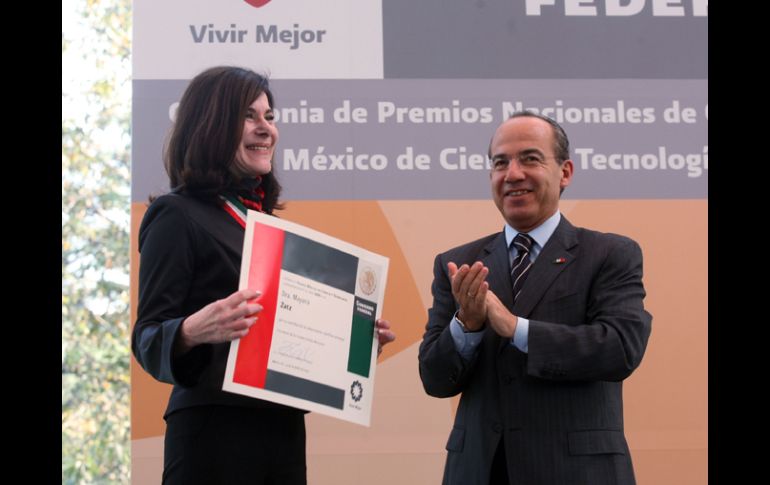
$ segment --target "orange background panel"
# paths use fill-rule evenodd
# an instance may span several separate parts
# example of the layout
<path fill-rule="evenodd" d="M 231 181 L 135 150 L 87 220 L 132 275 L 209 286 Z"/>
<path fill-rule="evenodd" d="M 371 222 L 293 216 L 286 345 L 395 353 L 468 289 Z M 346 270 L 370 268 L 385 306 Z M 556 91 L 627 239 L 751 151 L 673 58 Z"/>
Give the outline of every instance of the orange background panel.
<path fill-rule="evenodd" d="M 430 307 L 433 258 L 443 250 L 502 229 L 502 220 L 491 200 L 454 201 L 290 201 L 279 216 L 390 257 L 390 267 L 382 316 L 391 321 L 398 336 L 379 359 L 371 428 L 366 428 L 316 414 L 308 414 L 308 473 L 310 484 L 334 484 L 359 483 L 362 478 L 372 485 L 440 482 L 445 454 L 444 448 L 458 400 L 429 398 L 422 390 L 417 371 L 417 350 Z M 653 316 L 652 333 L 644 360 L 637 371 L 624 383 L 625 425 L 639 485 L 681 485 L 706 483 L 708 438 L 707 415 L 707 351 L 708 205 L 706 200 L 567 200 L 561 203 L 562 213 L 576 225 L 630 236 L 641 245 L 644 255 L 645 305 Z M 131 358 L 134 483 L 150 483 L 162 468 L 163 414 L 171 387 L 151 379 Z M 132 204 L 132 240 L 131 283 L 132 323 L 135 319 L 138 259 L 136 240 L 139 224 L 146 208 L 144 203 Z"/>

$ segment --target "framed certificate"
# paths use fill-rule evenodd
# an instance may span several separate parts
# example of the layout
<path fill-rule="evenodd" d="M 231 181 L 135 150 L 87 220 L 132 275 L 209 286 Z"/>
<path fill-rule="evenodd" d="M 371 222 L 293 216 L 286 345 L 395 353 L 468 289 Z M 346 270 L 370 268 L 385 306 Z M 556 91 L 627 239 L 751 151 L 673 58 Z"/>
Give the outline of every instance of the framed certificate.
<path fill-rule="evenodd" d="M 320 413 L 367 426 L 370 422 L 377 354 L 377 338 L 374 331 L 375 321 L 381 315 L 389 262 L 388 258 L 292 222 L 249 210 L 247 217 L 239 289 L 250 288 L 263 292 L 257 301 L 264 307 L 247 336 L 231 343 L 223 386 L 224 390 Z"/>

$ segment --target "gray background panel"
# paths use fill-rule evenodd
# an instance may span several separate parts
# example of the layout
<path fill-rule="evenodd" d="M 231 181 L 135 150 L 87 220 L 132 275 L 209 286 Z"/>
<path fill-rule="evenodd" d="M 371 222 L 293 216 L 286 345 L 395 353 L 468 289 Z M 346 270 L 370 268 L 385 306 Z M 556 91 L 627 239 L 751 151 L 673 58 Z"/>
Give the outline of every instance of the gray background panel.
<path fill-rule="evenodd" d="M 681 17 L 653 16 L 652 1 L 644 1 L 645 6 L 639 14 L 626 17 L 607 17 L 604 1 L 581 3 L 596 6 L 597 16 L 588 17 L 564 15 L 564 0 L 555 0 L 555 6 L 543 6 L 541 16 L 526 16 L 524 0 L 483 0 L 448 2 L 441 0 L 383 0 L 384 72 L 386 78 L 515 78 L 602 79 L 606 78 L 669 79 L 703 79 L 707 77 L 708 63 L 707 17 L 693 17 L 692 1 L 681 2 L 685 15 Z"/>
<path fill-rule="evenodd" d="M 308 107 L 319 107 L 325 115 L 325 123 L 292 123 L 279 118 L 280 139 L 275 161 L 275 170 L 285 188 L 284 200 L 488 199 L 490 195 L 488 170 L 448 170 L 439 166 L 439 153 L 446 149 L 465 150 L 466 154 L 485 154 L 494 129 L 503 119 L 503 102 L 538 108 L 559 106 L 565 111 L 582 113 L 585 108 L 604 108 L 616 113 L 619 102 L 627 108 L 651 109 L 656 119 L 653 123 L 594 123 L 562 121 L 569 136 L 576 168 L 573 183 L 564 193 L 564 199 L 682 199 L 707 197 L 708 170 L 692 178 L 686 169 L 622 170 L 598 170 L 591 166 L 583 167 L 575 149 L 588 147 L 599 153 L 657 154 L 661 146 L 669 153 L 702 154 L 708 145 L 706 111 L 708 88 L 706 80 L 635 80 L 526 79 L 508 80 L 480 79 L 395 79 L 391 80 L 276 80 L 272 82 L 277 109 Z M 161 162 L 162 145 L 170 125 L 169 107 L 179 99 L 187 80 L 133 81 L 133 166 L 132 201 L 141 201 L 167 190 L 167 178 Z M 353 155 L 380 154 L 389 161 L 386 170 L 296 170 L 286 165 L 286 153 L 307 150 L 310 160 L 318 151 L 323 146 L 323 155 L 345 155 L 349 147 Z M 377 109 L 380 102 L 391 102 L 406 108 L 452 107 L 479 112 L 489 108 L 489 119 L 474 122 L 420 123 L 377 119 Z M 431 157 L 430 171 L 396 169 L 396 158 L 409 147 Z M 367 123 L 335 123 L 331 114 L 346 100 L 368 111 Z M 696 111 L 696 123 L 664 123 L 662 113 L 675 101 Z"/>

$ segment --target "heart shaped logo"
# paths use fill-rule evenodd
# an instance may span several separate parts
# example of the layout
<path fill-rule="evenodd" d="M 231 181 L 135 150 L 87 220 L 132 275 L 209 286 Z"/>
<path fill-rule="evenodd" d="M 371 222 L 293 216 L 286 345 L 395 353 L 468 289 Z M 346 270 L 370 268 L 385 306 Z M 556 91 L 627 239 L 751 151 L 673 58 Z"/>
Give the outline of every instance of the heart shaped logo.
<path fill-rule="evenodd" d="M 252 6 L 256 8 L 259 8 L 265 5 L 271 1 L 269 0 L 243 0 L 247 3 Z"/>

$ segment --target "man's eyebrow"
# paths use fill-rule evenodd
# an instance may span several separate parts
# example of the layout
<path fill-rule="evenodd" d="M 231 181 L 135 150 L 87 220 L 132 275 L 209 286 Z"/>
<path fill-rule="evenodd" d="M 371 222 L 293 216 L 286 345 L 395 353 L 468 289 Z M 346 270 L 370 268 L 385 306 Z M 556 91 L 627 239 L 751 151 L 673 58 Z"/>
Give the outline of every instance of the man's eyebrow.
<path fill-rule="evenodd" d="M 530 148 L 522 150 L 519 154 L 519 155 L 536 154 L 544 155 L 544 154 L 540 149 L 536 148 Z"/>
<path fill-rule="evenodd" d="M 523 150 L 522 150 L 512 157 L 516 157 L 524 155 L 533 154 L 546 155 L 542 151 L 536 148 L 528 148 Z M 492 159 L 503 156 L 503 157 L 507 157 L 507 153 L 502 152 L 491 155 Z"/>

